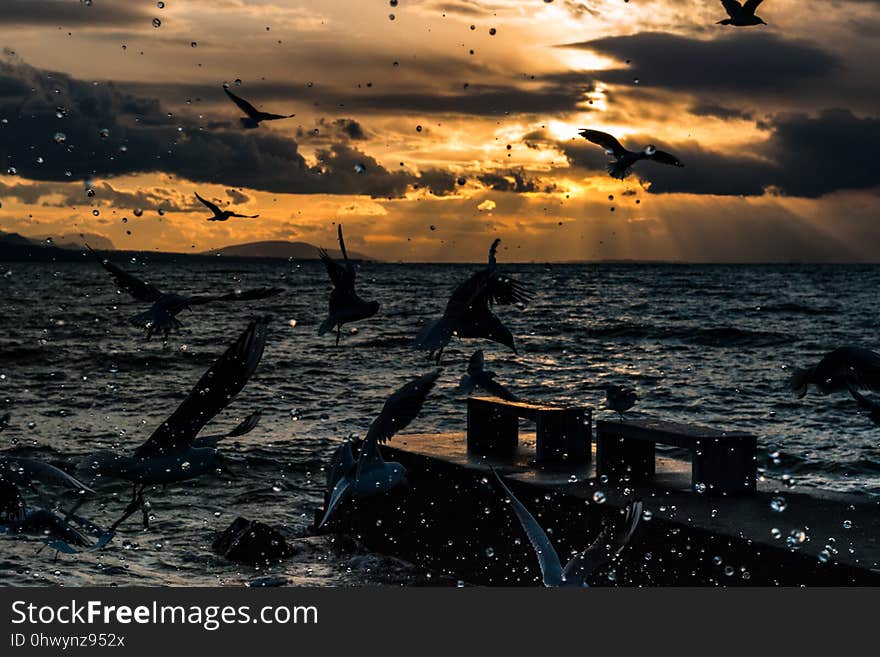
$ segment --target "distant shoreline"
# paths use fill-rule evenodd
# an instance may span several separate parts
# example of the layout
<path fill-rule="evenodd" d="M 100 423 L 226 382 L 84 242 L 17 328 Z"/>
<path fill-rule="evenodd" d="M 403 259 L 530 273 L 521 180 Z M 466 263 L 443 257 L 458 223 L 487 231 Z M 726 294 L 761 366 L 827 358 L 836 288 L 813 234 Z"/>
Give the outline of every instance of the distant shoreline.
<path fill-rule="evenodd" d="M 685 267 L 744 266 L 804 267 L 808 266 L 827 267 L 880 267 L 880 262 L 744 262 L 740 261 L 716 262 L 661 260 L 610 260 L 527 261 L 505 261 L 504 265 L 561 266 L 605 265 L 630 266 L 680 266 Z M 193 262 L 268 262 L 311 262 L 320 260 L 316 250 L 314 257 L 297 257 L 293 258 L 266 256 L 214 255 L 203 253 L 192 253 L 157 251 L 123 250 L 104 251 L 99 249 L 97 252 L 112 258 L 129 259 L 133 257 L 161 262 L 171 262 L 183 259 Z M 0 262 L 89 262 L 90 258 L 87 250 L 38 245 L 0 244 Z M 352 258 L 353 261 L 390 265 L 478 265 L 482 262 L 454 261 L 386 261 L 370 257 Z"/>

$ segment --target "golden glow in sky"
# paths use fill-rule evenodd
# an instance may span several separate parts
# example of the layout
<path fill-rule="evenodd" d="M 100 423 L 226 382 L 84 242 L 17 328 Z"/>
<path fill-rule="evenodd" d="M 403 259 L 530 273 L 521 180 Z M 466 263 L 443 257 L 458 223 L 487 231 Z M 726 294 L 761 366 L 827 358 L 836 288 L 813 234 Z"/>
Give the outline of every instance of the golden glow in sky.
<path fill-rule="evenodd" d="M 168 0 L 161 9 L 151 0 L 95 0 L 90 6 L 71 0 L 8 0 L 0 21 L 0 45 L 7 48 L 0 76 L 0 151 L 7 174 L 0 176 L 0 230 L 33 236 L 90 234 L 106 237 L 118 248 L 201 251 L 246 241 L 287 240 L 332 245 L 336 222 L 344 222 L 351 248 L 384 260 L 481 260 L 490 239 L 501 236 L 510 260 L 663 259 L 705 261 L 876 260 L 878 166 L 860 153 L 880 144 L 873 63 L 880 17 L 877 2 L 842 1 L 824 23 L 804 25 L 800 1 L 766 0 L 759 9 L 768 26 L 735 29 L 715 24 L 726 15 L 720 3 L 694 0 L 434 0 L 319 0 Z M 643 161 L 624 182 L 605 174 L 603 150 L 577 136 L 580 127 L 608 131 L 633 151 L 653 143 L 685 161 L 683 170 Z M 296 116 L 246 131 L 237 123 L 241 112 L 223 95 L 223 83 L 262 110 Z M 194 192 L 257 218 L 210 222 Z"/>

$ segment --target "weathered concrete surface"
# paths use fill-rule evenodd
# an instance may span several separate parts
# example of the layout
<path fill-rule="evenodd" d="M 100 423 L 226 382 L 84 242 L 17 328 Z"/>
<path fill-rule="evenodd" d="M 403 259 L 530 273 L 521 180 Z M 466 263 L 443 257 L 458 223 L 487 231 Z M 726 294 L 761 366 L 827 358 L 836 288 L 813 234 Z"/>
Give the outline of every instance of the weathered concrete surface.
<path fill-rule="evenodd" d="M 372 549 L 392 553 L 466 582 L 478 584 L 535 584 L 541 582 L 536 558 L 517 521 L 491 478 L 490 465 L 503 473 L 512 489 L 544 526 L 562 557 L 587 546 L 597 534 L 603 520 L 615 516 L 628 500 L 641 497 L 652 519 L 642 521 L 630 546 L 622 554 L 617 563 L 596 574 L 593 584 L 661 585 L 880 585 L 880 509 L 879 502 L 807 489 L 786 489 L 780 482 L 759 481 L 756 495 L 745 497 L 709 497 L 690 492 L 690 463 L 658 456 L 656 479 L 648 484 L 604 483 L 596 479 L 593 463 L 576 466 L 534 466 L 534 438 L 523 433 L 517 455 L 504 459 L 468 455 L 464 434 L 399 435 L 384 451 L 386 459 L 405 464 L 411 488 L 341 506 L 332 529 L 354 534 Z M 808 538 L 793 550 L 785 544 L 791 531 L 803 531 Z M 788 506 L 781 513 L 771 509 L 771 498 L 783 496 Z"/>

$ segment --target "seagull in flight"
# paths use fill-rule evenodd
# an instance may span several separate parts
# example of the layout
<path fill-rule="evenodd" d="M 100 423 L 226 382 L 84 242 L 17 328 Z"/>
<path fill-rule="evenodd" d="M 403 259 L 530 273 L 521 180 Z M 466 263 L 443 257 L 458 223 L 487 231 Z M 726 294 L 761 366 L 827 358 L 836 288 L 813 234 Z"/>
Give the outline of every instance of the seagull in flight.
<path fill-rule="evenodd" d="M 123 515 L 109 529 L 113 531 L 139 508 L 143 510 L 143 524 L 146 529 L 149 525 L 147 507 L 143 497 L 146 486 L 186 481 L 216 471 L 222 464 L 222 457 L 215 447 L 221 438 L 199 440 L 197 436 L 204 426 L 229 404 L 244 387 L 256 369 L 262 357 L 266 341 L 268 318 L 262 317 L 254 320 L 205 373 L 172 415 L 159 425 L 150 437 L 130 455 L 121 455 L 114 452 L 101 452 L 84 460 L 80 467 L 95 476 L 127 480 L 132 483 L 132 498 Z M 252 429 L 256 422 L 251 416 L 230 434 L 241 435 Z"/>
<path fill-rule="evenodd" d="M 466 372 L 461 379 L 459 387 L 465 394 L 469 394 L 476 388 L 480 388 L 492 396 L 509 401 L 516 402 L 522 401 L 519 397 L 511 392 L 495 379 L 496 373 L 485 370 L 485 358 L 482 350 L 477 350 L 472 355 L 469 360 Z"/>
<path fill-rule="evenodd" d="M 880 392 L 880 354 L 867 349 L 853 346 L 843 346 L 826 353 L 816 365 L 794 370 L 789 381 L 789 387 L 800 398 L 805 397 L 809 385 L 813 385 L 822 395 L 843 391 L 849 387 Z"/>
<path fill-rule="evenodd" d="M 580 129 L 579 134 L 585 139 L 604 148 L 607 155 L 614 157 L 614 161 L 608 163 L 607 168 L 608 173 L 614 178 L 622 180 L 629 175 L 631 167 L 640 160 L 647 159 L 660 163 L 680 167 L 684 167 L 683 163 L 675 156 L 667 152 L 659 150 L 654 145 L 648 145 L 641 151 L 631 151 L 623 147 L 617 139 L 610 134 L 595 130 L 587 129 Z"/>
<path fill-rule="evenodd" d="M 443 351 L 454 335 L 460 338 L 483 338 L 505 345 L 517 353 L 512 334 L 492 311 L 494 304 L 505 305 L 527 302 L 531 294 L 523 284 L 511 278 L 499 275 L 496 255 L 501 239 L 495 239 L 490 247 L 487 267 L 471 274 L 467 280 L 457 286 L 450 297 L 442 317 L 426 325 L 416 337 L 415 348 L 429 350 L 429 357 L 436 355 L 436 363 L 440 363 Z"/>
<path fill-rule="evenodd" d="M 638 395 L 634 389 L 611 384 L 605 386 L 606 394 L 606 403 L 608 408 L 618 413 L 621 420 L 623 419 L 624 413 L 632 408 L 638 400 Z"/>
<path fill-rule="evenodd" d="M 341 264 L 333 260 L 325 249 L 319 248 L 318 252 L 333 285 L 333 289 L 330 295 L 328 317 L 321 323 L 318 332 L 322 336 L 336 327 L 336 346 L 340 342 L 342 325 L 369 318 L 373 316 L 378 312 L 380 305 L 375 301 L 365 301 L 358 296 L 355 290 L 356 274 L 356 269 L 348 258 L 343 237 L 342 225 L 338 224 L 338 241 L 345 264 Z"/>
<path fill-rule="evenodd" d="M 243 127 L 247 129 L 254 129 L 259 127 L 260 122 L 265 121 L 292 118 L 296 114 L 283 115 L 264 112 L 256 109 L 252 104 L 240 97 L 230 91 L 227 85 L 223 86 L 224 91 L 231 101 L 237 105 L 247 116 L 243 117 L 239 119 Z"/>
<path fill-rule="evenodd" d="M 742 4 L 737 0 L 720 0 L 729 17 L 715 23 L 722 25 L 730 25 L 740 27 L 760 25 L 768 25 L 763 19 L 755 15 L 755 12 L 763 0 L 746 0 Z"/>
<path fill-rule="evenodd" d="M 0 454 L 0 534 L 33 534 L 41 536 L 46 544 L 57 551 L 71 554 L 81 551 L 77 548 L 97 549 L 104 546 L 112 537 L 112 533 L 105 532 L 95 525 L 74 513 L 85 500 L 85 495 L 95 493 L 87 486 L 58 468 L 38 460 Z M 52 500 L 47 499 L 37 483 L 76 492 L 81 497 L 73 507 L 62 516 L 49 509 L 53 506 Z M 40 499 L 42 507 L 29 509 L 21 492 L 25 487 Z M 99 537 L 97 545 L 91 542 L 89 535 Z"/>
<path fill-rule="evenodd" d="M 606 526 L 588 548 L 576 555 L 563 567 L 559 556 L 547 535 L 527 508 L 517 499 L 504 482 L 500 475 L 493 469 L 494 474 L 510 501 L 512 507 L 538 558 L 543 580 L 544 587 L 588 587 L 587 578 L 600 567 L 618 555 L 628 543 L 639 523 L 642 512 L 642 502 L 637 500 L 629 504 L 626 508 L 623 521 L 613 526 Z"/>
<path fill-rule="evenodd" d="M 442 372 L 438 370 L 414 379 L 400 388 L 387 399 L 379 415 L 374 419 L 360 448 L 358 459 L 354 458 L 351 443 L 348 439 L 337 449 L 332 458 L 327 480 L 328 499 L 323 517 L 317 528 L 321 529 L 327 522 L 334 510 L 343 499 L 370 497 L 386 493 L 405 481 L 406 471 L 403 465 L 395 462 L 385 462 L 379 448 L 379 443 L 385 443 L 414 420 L 421 410 L 428 395 Z"/>
<path fill-rule="evenodd" d="M 226 221 L 230 218 L 234 217 L 243 218 L 258 218 L 260 215 L 247 215 L 241 214 L 228 210 L 221 210 L 217 205 L 195 193 L 196 198 L 209 209 L 214 214 L 206 220 L 211 221 Z"/>
<path fill-rule="evenodd" d="M 244 301 L 259 300 L 274 296 L 282 292 L 282 288 L 261 288 L 245 291 L 235 291 L 218 295 L 202 295 L 184 296 L 172 293 L 163 293 L 155 286 L 132 275 L 98 254 L 87 245 L 98 261 L 111 275 L 119 288 L 127 292 L 137 301 L 152 304 L 148 310 L 130 317 L 129 323 L 145 330 L 147 340 L 151 339 L 154 333 L 161 333 L 166 339 L 172 330 L 176 330 L 183 325 L 176 317 L 183 309 L 191 310 L 193 306 L 224 301 Z"/>

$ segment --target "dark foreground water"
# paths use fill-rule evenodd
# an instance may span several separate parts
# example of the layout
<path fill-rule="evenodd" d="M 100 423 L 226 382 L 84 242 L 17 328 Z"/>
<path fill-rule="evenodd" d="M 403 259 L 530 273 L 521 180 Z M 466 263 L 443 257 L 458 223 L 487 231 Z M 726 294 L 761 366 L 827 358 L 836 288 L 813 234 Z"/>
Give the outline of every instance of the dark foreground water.
<path fill-rule="evenodd" d="M 0 450 L 44 459 L 70 469 L 95 449 L 131 450 L 148 437 L 257 311 L 275 316 L 263 361 L 247 388 L 205 432 L 227 429 L 256 408 L 264 412 L 258 430 L 224 446 L 234 475 L 206 478 L 149 492 L 154 518 L 150 532 L 140 532 L 139 514 L 105 552 L 53 561 L 48 549 L 38 554 L 39 541 L 0 538 L 0 583 L 235 585 L 260 576 L 276 574 L 306 585 L 421 584 L 438 581 L 420 568 L 366 552 L 351 540 L 309 536 L 307 527 L 321 498 L 325 462 L 339 438 L 364 432 L 389 392 L 410 377 L 429 369 L 424 353 L 411 350 L 411 340 L 424 320 L 440 315 L 451 287 L 471 271 L 471 266 L 364 264 L 359 277 L 363 295 L 381 301 L 382 312 L 334 347 L 332 337 L 315 335 L 326 308 L 327 279 L 320 263 L 207 263 L 169 264 L 119 263 L 164 289 L 190 293 L 277 284 L 288 291 L 264 304 L 217 304 L 180 315 L 186 326 L 167 343 L 149 342 L 124 320 L 141 307 L 116 290 L 105 271 L 92 262 L 51 264 L 0 263 L 0 413 L 11 412 L 11 425 L 0 434 Z M 471 350 L 480 345 L 500 379 L 527 398 L 603 405 L 605 381 L 634 385 L 641 391 L 640 413 L 757 432 L 768 477 L 791 476 L 795 484 L 869 495 L 880 495 L 880 432 L 843 396 L 797 400 L 786 391 L 787 367 L 809 363 L 834 346 L 851 343 L 875 348 L 880 268 L 819 266 L 667 266 L 625 265 L 563 266 L 517 265 L 504 270 L 530 283 L 536 295 L 529 307 L 498 310 L 520 343 L 519 357 L 488 343 L 458 343 L 446 352 L 444 377 L 412 431 L 464 430 L 465 416 L 455 388 Z M 291 540 L 298 553 L 279 567 L 255 570 L 229 563 L 209 551 L 213 537 L 239 515 L 274 524 Z M 126 485 L 103 485 L 101 500 L 83 511 L 103 525 L 119 514 L 129 495 Z"/>

